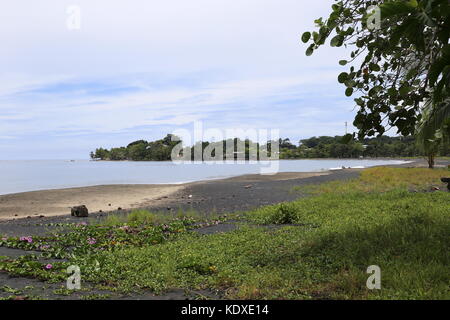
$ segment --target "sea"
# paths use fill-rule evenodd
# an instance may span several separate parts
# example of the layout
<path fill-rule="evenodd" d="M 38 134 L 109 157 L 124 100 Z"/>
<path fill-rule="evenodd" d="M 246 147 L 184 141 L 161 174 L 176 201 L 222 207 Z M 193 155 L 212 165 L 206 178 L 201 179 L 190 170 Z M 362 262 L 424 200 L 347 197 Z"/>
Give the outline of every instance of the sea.
<path fill-rule="evenodd" d="M 278 172 L 317 172 L 329 170 L 339 170 L 343 168 L 362 168 L 383 165 L 407 163 L 406 161 L 398 160 L 348 159 L 302 159 L 300 160 L 275 160 L 263 162 L 241 162 L 231 161 L 218 163 L 212 162 L 194 162 L 182 163 L 150 161 L 101 161 L 79 160 L 0 160 L 0 195 L 41 190 L 101 185 L 122 184 L 179 184 L 191 182 L 225 178 L 249 174 L 270 174 Z"/>

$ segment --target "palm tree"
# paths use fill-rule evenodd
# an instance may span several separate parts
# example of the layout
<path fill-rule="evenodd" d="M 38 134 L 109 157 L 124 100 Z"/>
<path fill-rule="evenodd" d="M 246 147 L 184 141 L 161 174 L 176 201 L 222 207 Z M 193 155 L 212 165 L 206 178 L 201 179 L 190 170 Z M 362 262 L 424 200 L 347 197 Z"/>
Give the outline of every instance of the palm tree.
<path fill-rule="evenodd" d="M 450 140 L 450 98 L 446 98 L 443 102 L 436 106 L 433 103 L 431 99 L 427 101 L 422 109 L 422 117 L 416 128 L 416 140 L 419 148 L 426 154 L 429 168 L 434 168 L 434 160 L 439 150 L 439 147 L 443 144 L 447 144 Z"/>

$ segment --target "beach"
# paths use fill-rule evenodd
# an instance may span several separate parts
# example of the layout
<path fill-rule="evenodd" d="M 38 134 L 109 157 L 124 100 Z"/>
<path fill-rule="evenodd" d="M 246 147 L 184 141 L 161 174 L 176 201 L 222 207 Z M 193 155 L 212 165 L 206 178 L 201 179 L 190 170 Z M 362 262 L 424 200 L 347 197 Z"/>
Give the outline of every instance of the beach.
<path fill-rule="evenodd" d="M 0 221 L 27 218 L 39 218 L 65 216 L 69 215 L 73 206 L 85 205 L 91 213 L 97 213 L 144 208 L 160 207 L 169 203 L 176 203 L 181 204 L 180 200 L 189 199 L 188 190 L 195 186 L 217 184 L 221 185 L 245 182 L 270 181 L 278 181 L 300 179 L 325 175 L 329 175 L 329 171 L 319 173 L 280 173 L 272 176 L 254 175 L 246 175 L 227 179 L 172 185 L 163 184 L 159 185 L 106 185 L 46 190 L 0 195 Z M 225 190 L 217 192 L 223 195 Z M 193 200 L 184 202 L 196 202 Z M 231 187 L 222 189 L 230 189 Z"/>
<path fill-rule="evenodd" d="M 26 225 L 35 224 L 38 220 L 40 224 L 73 221 L 81 221 L 86 218 L 70 217 L 71 206 L 86 205 L 91 217 L 103 216 L 109 213 L 129 212 L 134 209 L 145 209 L 153 211 L 175 212 L 179 210 L 194 210 L 205 214 L 212 213 L 243 211 L 265 205 L 295 200 L 302 194 L 291 190 L 295 187 L 321 183 L 330 181 L 356 178 L 363 169 L 344 169 L 318 172 L 283 172 L 273 175 L 264 175 L 252 174 L 223 179 L 212 180 L 173 185 L 169 184 L 151 185 L 136 184 L 116 185 L 106 185 L 48 190 L 37 191 L 0 195 L 0 234 L 15 234 L 13 225 Z M 391 165 L 395 167 L 426 167 L 426 161 L 417 159 L 411 162 L 399 165 Z M 437 161 L 437 165 L 446 166 L 448 161 Z"/>
<path fill-rule="evenodd" d="M 90 212 L 111 211 L 120 208 L 127 209 L 131 209 L 144 206 L 150 206 L 157 201 L 163 202 L 171 195 L 184 187 L 180 185 L 104 185 L 102 186 L 96 186 L 37 191 L 3 195 L 0 196 L 0 220 L 4 220 L 17 219 L 31 217 L 48 217 L 69 215 L 71 211 L 71 207 L 79 205 L 86 205 Z"/>
<path fill-rule="evenodd" d="M 137 208 L 167 215 L 175 215 L 192 210 L 200 214 L 199 218 L 211 219 L 228 214 L 232 217 L 237 217 L 232 213 L 239 213 L 277 203 L 293 201 L 302 197 L 307 202 L 310 195 L 304 187 L 334 181 L 344 181 L 358 178 L 363 169 L 344 169 L 321 172 L 299 173 L 279 173 L 271 176 L 253 175 L 244 175 L 231 178 L 197 182 L 178 185 L 109 185 L 28 192 L 0 196 L 0 208 L 1 212 L 0 233 L 3 237 L 33 237 L 33 242 L 41 236 L 49 237 L 53 234 L 66 235 L 68 224 L 94 225 L 108 216 L 125 214 Z M 115 299 L 147 299 L 151 300 L 190 299 L 200 296 L 212 299 L 221 299 L 223 293 L 209 290 L 183 290 L 175 287 L 161 294 L 156 294 L 150 290 L 146 290 L 128 295 L 93 288 L 91 283 L 82 284 L 87 288 L 86 292 L 65 296 L 59 295 L 60 284 L 50 285 L 38 279 L 0 273 L 0 282 L 13 288 L 22 288 L 33 287 L 29 291 L 36 295 L 54 299 L 79 299 L 85 294 L 106 294 Z M 229 234 L 240 227 L 240 223 L 232 218 L 224 223 L 204 225 L 192 230 L 202 236 L 192 241 L 207 241 L 210 236 L 226 234 L 230 237 L 238 236 L 245 233 Z M 61 263 L 62 259 L 50 259 L 40 256 L 40 252 L 4 246 L 0 248 L 0 256 L 18 258 L 24 255 L 38 255 L 39 263 Z M 90 210 L 90 217 L 71 217 L 70 206 L 85 204 Z M 420 159 L 413 162 L 392 167 L 414 168 L 426 166 L 426 162 Z M 288 224 L 287 228 L 305 229 L 312 233 L 315 229 L 308 229 L 308 225 L 300 224 Z M 329 206 L 325 201 L 320 210 L 334 210 L 336 203 Z M 282 226 L 268 225 L 261 230 L 279 230 Z M 446 167 L 450 161 L 438 160 L 437 167 Z M 447 188 L 437 180 L 435 184 L 443 191 Z M 347 202 L 343 193 L 343 205 Z"/>
<path fill-rule="evenodd" d="M 280 173 L 273 175 L 246 175 L 225 179 L 195 182 L 178 185 L 112 185 L 37 191 L 5 195 L 0 195 L 0 235 L 21 236 L 33 234 L 45 234 L 50 228 L 42 226 L 53 224 L 87 222 L 93 218 L 101 218 L 111 214 L 124 214 L 135 209 L 144 209 L 152 211 L 173 214 L 179 211 L 194 210 L 206 215 L 214 213 L 242 211 L 264 205 L 294 200 L 301 195 L 292 191 L 292 187 L 357 177 L 361 169 L 348 169 L 336 171 L 301 173 Z M 89 218 L 71 217 L 70 208 L 79 205 L 86 205 L 89 211 Z"/>

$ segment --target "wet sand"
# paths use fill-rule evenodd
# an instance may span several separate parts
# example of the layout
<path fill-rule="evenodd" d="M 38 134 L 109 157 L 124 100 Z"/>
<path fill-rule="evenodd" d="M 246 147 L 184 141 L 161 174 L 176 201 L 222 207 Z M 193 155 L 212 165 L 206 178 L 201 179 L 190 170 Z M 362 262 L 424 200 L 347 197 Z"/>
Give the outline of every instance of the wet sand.
<path fill-rule="evenodd" d="M 146 206 L 150 206 L 156 201 L 164 199 L 183 188 L 181 185 L 104 185 L 100 186 L 37 191 L 4 195 L 0 195 L 0 220 L 6 220 L 40 216 L 50 217 L 70 214 L 71 207 L 79 205 L 86 205 L 91 212 L 108 211 L 117 210 L 118 208 L 129 209 Z"/>
<path fill-rule="evenodd" d="M 196 185 L 210 182 L 199 182 L 176 185 L 106 185 L 48 190 L 19 193 L 4 195 L 0 195 L 0 221 L 33 217 L 46 217 L 65 216 L 70 214 L 70 210 L 73 206 L 82 205 L 86 205 L 90 212 L 104 212 L 117 211 L 118 207 L 124 210 L 128 210 L 138 208 L 145 208 L 164 205 L 178 197 L 174 194 L 178 194 L 191 185 Z M 258 181 L 271 181 L 297 179 L 330 174 L 327 172 L 322 172 L 320 173 L 280 173 L 276 175 L 247 175 L 239 177 L 235 177 L 223 180 L 230 182 L 237 181 L 247 182 Z M 213 180 L 219 184 L 222 180 Z"/>
<path fill-rule="evenodd" d="M 224 212 L 234 212 L 246 210 L 265 205 L 294 200 L 302 195 L 297 192 L 292 192 L 292 187 L 351 178 L 359 176 L 360 169 L 347 169 L 345 170 L 310 173 L 282 173 L 269 176 L 247 175 L 225 179 L 190 183 L 182 185 L 122 185 L 79 188 L 40 191 L 0 196 L 0 207 L 3 212 L 3 219 L 0 219 L 0 235 L 14 236 L 37 235 L 42 235 L 52 231 L 56 227 L 50 226 L 61 223 L 74 223 L 85 222 L 90 223 L 92 219 L 101 219 L 110 214 L 125 214 L 133 209 L 140 208 L 171 215 L 179 211 L 194 210 L 205 215 Z M 87 218 L 71 217 L 69 206 L 85 204 L 91 212 Z M 39 213 L 31 214 L 33 204 L 39 209 Z M 12 206 L 23 211 L 11 210 Z M 120 198 L 124 202 L 115 202 Z M 19 216 L 10 216 L 19 212 Z M 117 211 L 119 205 L 123 209 Z"/>
<path fill-rule="evenodd" d="M 25 229 L 33 224 L 81 221 L 86 218 L 76 218 L 70 216 L 70 207 L 83 204 L 87 206 L 91 216 L 102 216 L 108 213 L 119 213 L 138 208 L 167 212 L 179 210 L 193 210 L 207 214 L 214 213 L 243 211 L 265 205 L 294 200 L 303 195 L 298 192 L 292 192 L 294 187 L 320 183 L 336 180 L 343 180 L 356 178 L 363 169 L 346 169 L 342 170 L 305 173 L 280 173 L 273 175 L 246 175 L 218 180 L 203 181 L 177 185 L 111 185 L 27 192 L 0 196 L 0 234 L 6 231 L 13 231 L 15 225 L 21 224 Z M 415 159 L 410 163 L 391 166 L 396 167 L 426 167 L 426 160 Z M 437 165 L 443 167 L 448 165 L 449 161 L 438 161 Z"/>

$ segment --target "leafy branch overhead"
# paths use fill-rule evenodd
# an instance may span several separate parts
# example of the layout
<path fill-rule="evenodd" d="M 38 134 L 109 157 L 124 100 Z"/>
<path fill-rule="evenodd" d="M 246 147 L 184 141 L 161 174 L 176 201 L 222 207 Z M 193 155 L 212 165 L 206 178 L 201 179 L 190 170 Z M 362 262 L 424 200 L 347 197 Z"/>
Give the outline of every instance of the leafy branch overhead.
<path fill-rule="evenodd" d="M 406 135 L 413 134 L 417 123 L 421 118 L 421 109 L 425 101 L 431 100 L 436 113 L 449 117 L 450 104 L 450 5 L 448 0 L 377 0 L 373 1 L 359 0 L 341 0 L 332 5 L 332 12 L 326 20 L 322 18 L 315 20 L 318 30 L 304 33 L 301 38 L 304 43 L 310 43 L 306 51 L 308 56 L 328 41 L 332 47 L 344 46 L 351 49 L 350 58 L 338 62 L 341 66 L 350 65 L 349 71 L 340 73 L 337 80 L 346 87 L 345 94 L 349 96 L 356 95 L 355 102 L 359 109 L 353 124 L 358 128 L 360 138 L 384 133 L 387 127 L 396 127 L 399 134 Z M 447 119 L 438 119 L 445 123 Z"/>

